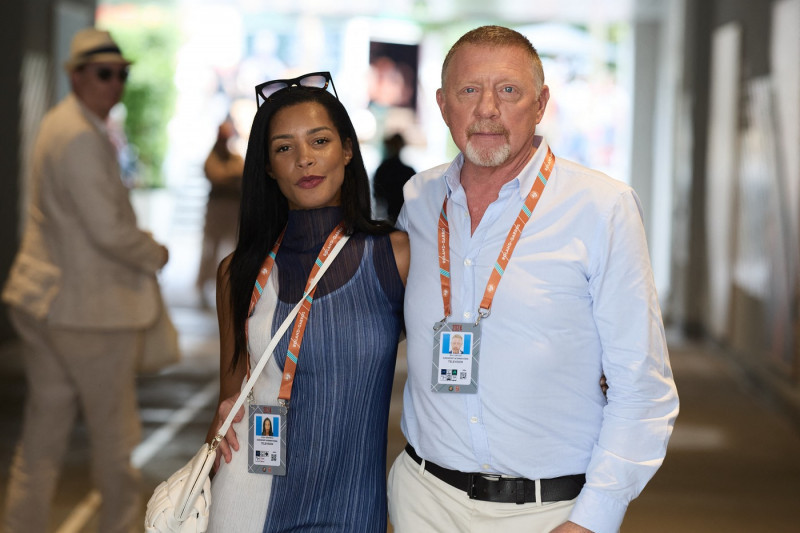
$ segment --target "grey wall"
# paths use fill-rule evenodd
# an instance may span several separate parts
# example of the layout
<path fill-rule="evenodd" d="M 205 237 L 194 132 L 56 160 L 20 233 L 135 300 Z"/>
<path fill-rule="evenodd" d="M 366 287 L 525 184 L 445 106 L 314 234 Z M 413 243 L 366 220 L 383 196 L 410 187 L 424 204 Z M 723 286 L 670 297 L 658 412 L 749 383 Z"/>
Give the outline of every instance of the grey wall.
<path fill-rule="evenodd" d="M 43 113 L 55 103 L 55 76 L 61 67 L 53 58 L 56 35 L 56 12 L 66 10 L 93 13 L 96 6 L 95 0 L 25 0 L 25 2 L 3 2 L 0 6 L 0 16 L 3 21 L 3 30 L 0 34 L 3 56 L 0 66 L 0 125 L 0 160 L 4 162 L 0 176 L 0 284 L 5 280 L 19 243 L 21 210 L 23 205 L 24 187 L 23 175 L 29 161 L 29 149 Z M 15 337 L 7 318 L 5 307 L 0 307 L 0 342 Z"/>
<path fill-rule="evenodd" d="M 706 170 L 711 58 L 711 40 L 714 30 L 733 21 L 741 28 L 741 99 L 739 125 L 741 135 L 746 125 L 745 110 L 748 103 L 745 88 L 750 81 L 770 75 L 769 49 L 771 34 L 771 9 L 775 1 L 727 0 L 705 0 L 701 1 L 687 1 L 685 67 L 685 93 L 691 105 L 691 150 L 685 155 L 690 158 L 691 180 L 677 183 L 676 203 L 686 203 L 689 220 L 685 230 L 674 236 L 674 250 L 687 250 L 684 261 L 681 254 L 676 252 L 673 268 L 676 295 L 674 299 L 681 308 L 672 316 L 680 316 L 683 330 L 691 335 L 704 336 L 710 332 L 708 261 L 708 243 L 717 238 L 705 224 L 705 208 L 709 199 L 714 200 L 714 191 L 708 190 Z M 724 332 L 716 334 L 713 340 L 723 345 L 731 355 L 744 365 L 750 376 L 758 379 L 776 390 L 788 390 L 790 394 L 800 397 L 800 318 L 796 315 L 800 304 L 800 291 L 783 297 L 790 301 L 782 318 L 775 312 L 776 302 L 743 289 L 732 283 L 728 321 Z M 735 198 L 733 225 L 740 223 L 739 209 L 747 199 Z M 777 256 L 768 258 L 775 273 L 786 267 Z M 764 240 L 776 237 L 765 233 L 770 228 L 756 228 L 761 230 Z M 740 176 L 734 175 L 731 180 L 740 180 Z"/>
<path fill-rule="evenodd" d="M 0 63 L 0 79 L 4 80 L 0 87 L 0 161 L 3 161 L 3 170 L 0 174 L 0 250 L 0 279 L 4 280 L 11 264 L 18 240 L 18 227 L 19 213 L 18 200 L 20 191 L 18 178 L 20 169 L 19 152 L 20 99 L 21 83 L 20 77 L 24 34 L 25 9 L 11 2 L 5 2 L 0 9 L 0 16 L 4 22 L 4 28 L 0 35 L 0 49 L 4 50 L 3 59 Z M 0 315 L 0 342 L 14 335 L 3 311 Z"/>

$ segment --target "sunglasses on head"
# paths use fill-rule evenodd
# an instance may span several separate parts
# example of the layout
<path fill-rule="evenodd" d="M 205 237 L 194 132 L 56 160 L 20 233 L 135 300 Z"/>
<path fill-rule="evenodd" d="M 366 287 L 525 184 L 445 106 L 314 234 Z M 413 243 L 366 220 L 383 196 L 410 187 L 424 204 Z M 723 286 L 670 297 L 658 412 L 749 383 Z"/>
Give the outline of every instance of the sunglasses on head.
<path fill-rule="evenodd" d="M 338 95 L 335 88 L 330 72 L 326 71 L 305 74 L 291 79 L 278 79 L 265 82 L 255 86 L 258 108 L 273 95 L 278 91 L 295 86 L 326 90 L 329 85 L 333 89 L 333 93 L 338 101 Z"/>
<path fill-rule="evenodd" d="M 119 69 L 115 69 L 108 67 L 99 67 L 95 69 L 95 74 L 100 81 L 107 82 L 111 80 L 114 75 L 118 78 L 120 82 L 126 82 L 129 74 L 128 67 L 124 67 Z"/>

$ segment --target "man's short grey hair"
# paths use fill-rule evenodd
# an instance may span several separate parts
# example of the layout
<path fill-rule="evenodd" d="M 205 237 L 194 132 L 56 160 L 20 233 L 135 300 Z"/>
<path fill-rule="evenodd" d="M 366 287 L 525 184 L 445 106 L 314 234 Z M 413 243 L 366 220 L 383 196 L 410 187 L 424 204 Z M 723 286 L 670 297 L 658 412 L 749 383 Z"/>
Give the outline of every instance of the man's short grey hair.
<path fill-rule="evenodd" d="M 503 26 L 489 25 L 471 30 L 458 39 L 455 44 L 451 47 L 444 60 L 441 73 L 441 87 L 445 86 L 447 70 L 454 55 L 459 49 L 466 45 L 481 45 L 499 47 L 518 47 L 528 52 L 531 58 L 533 71 L 537 92 L 541 91 L 544 81 L 544 74 L 541 60 L 536 50 L 529 40 L 519 32 Z"/>

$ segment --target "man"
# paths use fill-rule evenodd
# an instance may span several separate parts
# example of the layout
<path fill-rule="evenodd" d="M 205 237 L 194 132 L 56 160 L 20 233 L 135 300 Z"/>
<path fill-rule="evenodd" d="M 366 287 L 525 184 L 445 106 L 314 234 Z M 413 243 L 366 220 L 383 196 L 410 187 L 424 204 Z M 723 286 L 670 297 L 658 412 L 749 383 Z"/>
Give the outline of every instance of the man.
<path fill-rule="evenodd" d="M 454 334 L 450 336 L 450 354 L 462 354 L 463 344 L 463 336 L 459 334 Z"/>
<path fill-rule="evenodd" d="M 44 117 L 34 150 L 31 180 L 31 199 L 22 243 L 3 293 L 3 301 L 10 306 L 10 318 L 27 348 L 24 360 L 28 387 L 23 429 L 10 474 L 3 532 L 46 532 L 50 506 L 70 432 L 80 406 L 90 437 L 92 478 L 102 497 L 99 531 L 124 532 L 139 526 L 139 474 L 130 465 L 130 454 L 140 438 L 135 385 L 135 361 L 141 332 L 155 321 L 161 309 L 155 273 L 168 261 L 168 250 L 138 228 L 127 190 L 122 184 L 116 152 L 108 136 L 105 122 L 112 107 L 120 101 L 130 62 L 125 59 L 108 32 L 88 28 L 75 34 L 66 68 L 73 91 Z"/>
<path fill-rule="evenodd" d="M 534 134 L 550 98 L 538 55 L 526 37 L 506 28 L 490 26 L 469 31 L 452 47 L 444 61 L 437 103 L 460 153 L 453 162 L 416 175 L 404 188 L 405 203 L 397 224 L 409 232 L 412 254 L 405 304 L 409 374 L 404 393 L 402 428 L 409 445 L 394 463 L 389 480 L 390 516 L 396 533 L 423 531 L 618 532 L 627 507 L 662 463 L 678 407 L 638 201 L 631 188 L 602 174 L 554 156 L 543 138 Z M 457 386 L 438 386 L 434 380 L 442 357 L 434 347 L 451 331 L 472 333 L 472 379 Z M 607 399 L 599 385 L 603 373 L 608 381 Z"/>
<path fill-rule="evenodd" d="M 373 180 L 374 196 L 379 206 L 385 207 L 387 219 L 394 223 L 399 215 L 403 202 L 403 186 L 415 173 L 414 169 L 403 162 L 400 156 L 406 143 L 404 137 L 398 132 L 384 139 L 384 145 L 385 155 L 384 159 L 375 172 Z"/>

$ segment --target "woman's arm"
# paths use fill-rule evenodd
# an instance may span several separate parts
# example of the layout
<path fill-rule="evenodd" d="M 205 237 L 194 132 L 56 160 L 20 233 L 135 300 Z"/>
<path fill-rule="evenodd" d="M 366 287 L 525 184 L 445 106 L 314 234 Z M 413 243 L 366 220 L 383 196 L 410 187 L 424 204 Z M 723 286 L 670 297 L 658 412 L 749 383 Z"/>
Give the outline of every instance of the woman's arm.
<path fill-rule="evenodd" d="M 211 442 L 235 401 L 247 372 L 246 364 L 239 364 L 234 371 L 230 370 L 234 355 L 234 338 L 233 315 L 231 306 L 229 276 L 228 275 L 231 256 L 229 255 L 223 260 L 218 268 L 216 298 L 220 344 L 220 392 L 216 414 L 207 433 L 206 442 Z M 238 444 L 232 427 L 220 444 L 219 448 L 228 463 L 231 456 L 231 448 L 238 451 Z M 243 410 L 233 421 L 239 421 L 243 415 Z M 217 463 L 221 460 L 218 453 Z"/>
<path fill-rule="evenodd" d="M 398 231 L 391 232 L 390 237 L 396 264 L 400 276 L 404 286 L 406 283 L 409 269 L 410 259 L 410 248 L 408 235 L 405 231 Z"/>

